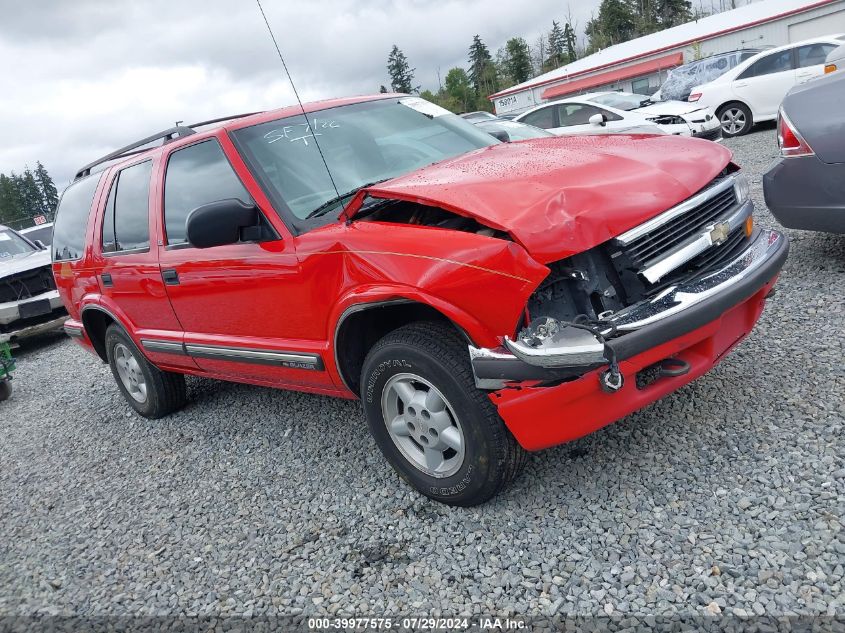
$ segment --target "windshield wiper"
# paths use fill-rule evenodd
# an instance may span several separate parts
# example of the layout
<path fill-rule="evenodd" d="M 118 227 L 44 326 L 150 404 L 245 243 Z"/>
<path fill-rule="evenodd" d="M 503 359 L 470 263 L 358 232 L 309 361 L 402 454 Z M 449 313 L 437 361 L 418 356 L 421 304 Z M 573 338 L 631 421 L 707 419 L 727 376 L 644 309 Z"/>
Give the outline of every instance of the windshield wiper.
<path fill-rule="evenodd" d="M 312 219 L 323 215 L 332 209 L 336 205 L 343 200 L 352 196 L 362 189 L 378 184 L 387 180 L 390 178 L 385 178 L 364 184 L 346 193 L 336 196 L 328 200 L 319 206 L 307 215 L 305 219 Z"/>

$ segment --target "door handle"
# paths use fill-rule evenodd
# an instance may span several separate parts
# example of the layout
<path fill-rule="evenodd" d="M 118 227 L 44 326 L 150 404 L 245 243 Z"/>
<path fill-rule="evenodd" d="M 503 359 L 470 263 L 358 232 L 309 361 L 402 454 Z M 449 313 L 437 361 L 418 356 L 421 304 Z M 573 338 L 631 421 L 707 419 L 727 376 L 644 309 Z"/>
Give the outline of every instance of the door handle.
<path fill-rule="evenodd" d="M 101 276 L 101 280 L 104 286 L 107 287 L 111 287 L 113 286 L 113 282 L 112 277 L 110 273 L 103 273 L 99 276 Z"/>
<path fill-rule="evenodd" d="M 733 85 L 736 87 L 745 87 L 748 85 L 747 82 L 738 82 Z"/>
<path fill-rule="evenodd" d="M 174 269 L 164 269 L 161 274 L 163 280 L 166 285 L 179 285 L 179 280 L 177 271 Z"/>

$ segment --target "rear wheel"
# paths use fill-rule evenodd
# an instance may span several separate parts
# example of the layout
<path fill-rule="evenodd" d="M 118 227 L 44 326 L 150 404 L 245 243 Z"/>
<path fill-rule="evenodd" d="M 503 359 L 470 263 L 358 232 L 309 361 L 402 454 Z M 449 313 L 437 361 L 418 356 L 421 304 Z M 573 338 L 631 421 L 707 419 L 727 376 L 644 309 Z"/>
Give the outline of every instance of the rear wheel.
<path fill-rule="evenodd" d="M 0 380 L 0 402 L 7 400 L 11 395 L 12 391 L 12 387 L 10 381 L 3 379 L 5 380 Z"/>
<path fill-rule="evenodd" d="M 722 127 L 723 136 L 728 137 L 740 136 L 748 133 L 753 125 L 753 118 L 750 109 L 745 105 L 738 102 L 734 102 L 721 107 L 717 113 Z"/>
<path fill-rule="evenodd" d="M 426 496 L 449 505 L 472 506 L 488 500 L 514 479 L 526 462 L 527 454 L 508 431 L 486 393 L 476 389 L 465 344 L 452 327 L 435 322 L 419 322 L 399 328 L 383 338 L 369 351 L 362 370 L 362 400 L 370 430 L 384 455 L 402 478 Z"/>
<path fill-rule="evenodd" d="M 132 340 L 120 326 L 113 324 L 107 329 L 105 339 L 108 362 L 119 388 L 129 404 L 142 416 L 153 419 L 165 416 L 181 408 L 187 400 L 185 380 L 183 375 L 160 370 L 149 362 L 137 348 Z"/>

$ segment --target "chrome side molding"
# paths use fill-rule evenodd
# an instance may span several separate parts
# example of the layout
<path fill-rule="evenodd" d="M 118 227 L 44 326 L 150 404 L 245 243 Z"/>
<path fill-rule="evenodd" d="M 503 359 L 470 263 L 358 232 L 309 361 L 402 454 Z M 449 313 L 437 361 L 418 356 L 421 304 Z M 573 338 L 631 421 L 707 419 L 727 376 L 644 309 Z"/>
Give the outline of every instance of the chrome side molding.
<path fill-rule="evenodd" d="M 280 366 L 289 368 L 322 371 L 324 367 L 321 357 L 317 354 L 226 346 L 219 345 L 183 343 L 156 339 L 141 339 L 141 345 L 146 351 L 179 355 L 186 355 L 198 358 Z"/>

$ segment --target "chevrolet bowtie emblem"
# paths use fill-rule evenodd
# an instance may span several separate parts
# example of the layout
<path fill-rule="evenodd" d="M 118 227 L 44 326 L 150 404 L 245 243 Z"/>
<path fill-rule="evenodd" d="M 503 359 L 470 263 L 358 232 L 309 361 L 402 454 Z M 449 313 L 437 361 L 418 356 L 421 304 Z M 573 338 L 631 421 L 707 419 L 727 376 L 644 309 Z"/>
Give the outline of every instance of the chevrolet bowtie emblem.
<path fill-rule="evenodd" d="M 729 236 L 730 226 L 729 222 L 722 222 L 708 227 L 710 239 L 713 245 L 719 245 L 725 242 Z"/>

